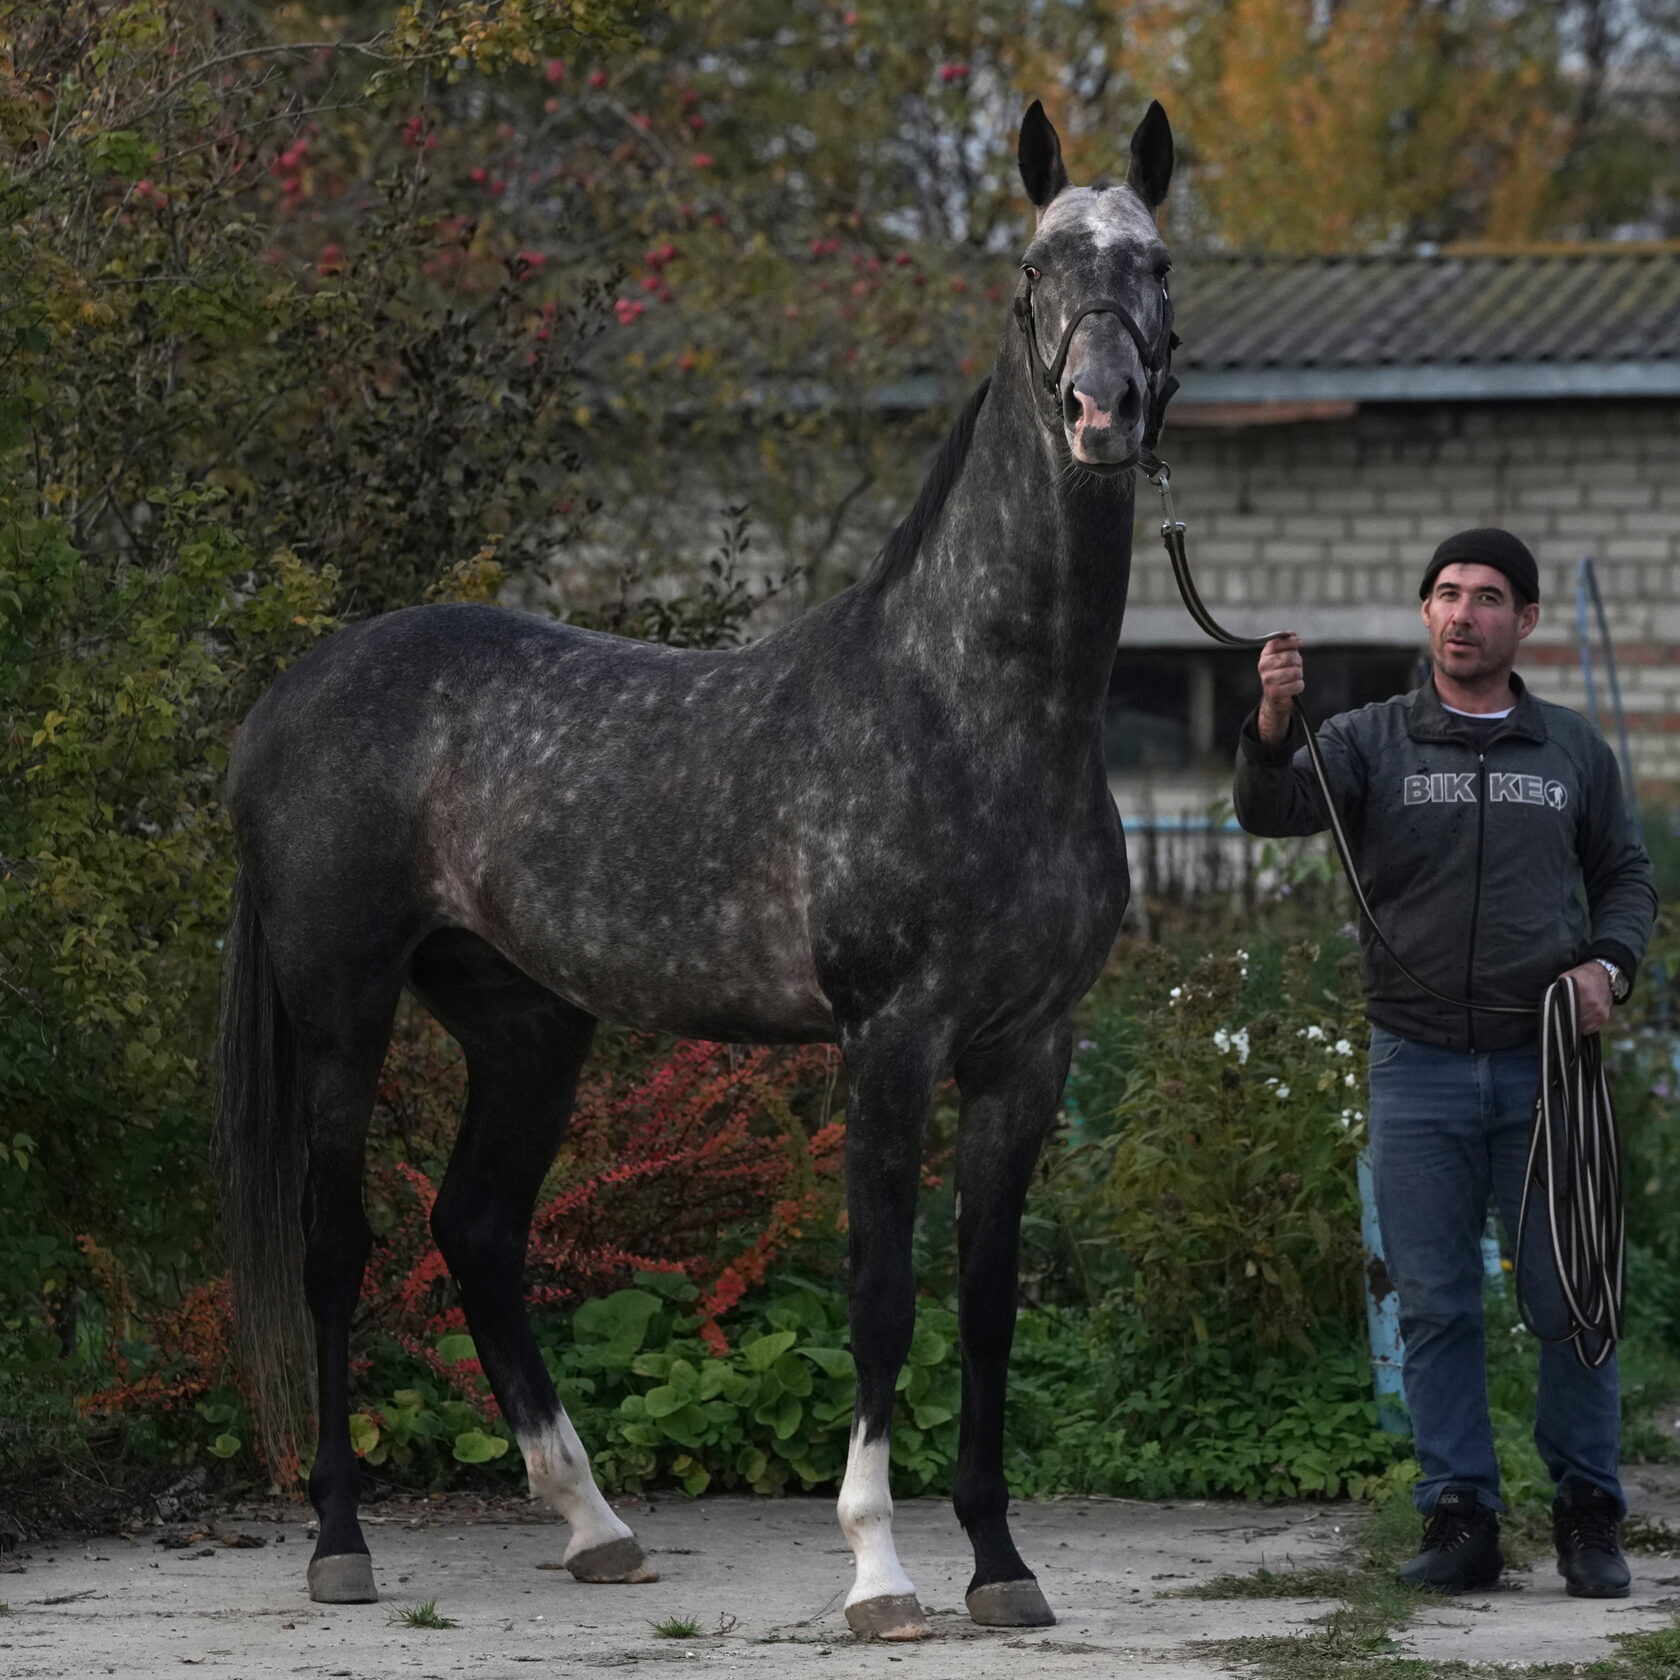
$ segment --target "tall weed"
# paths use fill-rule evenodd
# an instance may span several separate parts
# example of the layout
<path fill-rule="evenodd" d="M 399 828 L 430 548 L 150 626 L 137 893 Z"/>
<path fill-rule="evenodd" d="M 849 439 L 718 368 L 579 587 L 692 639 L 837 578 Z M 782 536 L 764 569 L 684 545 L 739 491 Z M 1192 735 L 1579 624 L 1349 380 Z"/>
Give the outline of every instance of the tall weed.
<path fill-rule="evenodd" d="M 1355 1161 L 1364 1137 L 1364 1032 L 1357 1016 L 1350 941 L 1334 935 L 1319 943 L 1253 943 L 1183 963 L 1159 947 L 1124 947 L 1093 1000 L 1069 1089 L 1070 1123 L 1053 1156 L 1040 1202 L 1065 1232 L 1084 1297 L 1128 1322 L 1140 1358 L 1198 1359 L 1197 1348 L 1218 1348 L 1240 1368 L 1289 1348 L 1305 1353 L 1324 1345 L 1323 1326 L 1344 1341 L 1361 1320 L 1361 1259 Z"/>

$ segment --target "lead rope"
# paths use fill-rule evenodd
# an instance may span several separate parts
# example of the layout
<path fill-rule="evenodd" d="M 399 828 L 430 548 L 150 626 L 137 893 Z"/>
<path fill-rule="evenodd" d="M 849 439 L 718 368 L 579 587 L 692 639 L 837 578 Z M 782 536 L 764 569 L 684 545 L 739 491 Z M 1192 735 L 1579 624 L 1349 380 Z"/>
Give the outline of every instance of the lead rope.
<path fill-rule="evenodd" d="M 1541 1068 L 1513 1264 L 1517 1308 L 1526 1327 L 1541 1340 L 1570 1342 L 1583 1366 L 1601 1367 L 1625 1332 L 1625 1234 L 1622 1209 L 1620 1147 L 1597 1034 L 1581 1037 L 1574 981 L 1561 977 L 1548 987 L 1540 1007 Z M 1457 1009 L 1507 1015 L 1529 1015 L 1522 1006 L 1476 1004 L 1441 992 L 1412 974 L 1375 918 L 1360 880 L 1313 726 L 1298 696 L 1293 703 L 1341 866 L 1366 924 L 1405 978 L 1424 993 Z M 1192 619 L 1212 640 L 1229 647 L 1260 648 L 1283 631 L 1252 638 L 1233 635 L 1218 624 L 1202 601 L 1192 576 L 1185 544 L 1186 526 L 1175 512 L 1167 463 L 1147 454 L 1139 467 L 1163 499 L 1161 534 L 1181 597 Z M 1549 1336 L 1539 1328 L 1522 1284 L 1530 1213 L 1537 1204 L 1544 1218 L 1569 1329 Z"/>

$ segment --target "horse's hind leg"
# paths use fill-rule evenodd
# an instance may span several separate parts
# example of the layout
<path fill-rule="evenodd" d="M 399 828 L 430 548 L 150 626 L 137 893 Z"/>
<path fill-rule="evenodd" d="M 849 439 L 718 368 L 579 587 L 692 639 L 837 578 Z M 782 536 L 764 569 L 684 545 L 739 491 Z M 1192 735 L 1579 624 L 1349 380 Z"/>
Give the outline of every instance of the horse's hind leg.
<path fill-rule="evenodd" d="M 361 1195 L 365 1138 L 399 989 L 394 975 L 387 986 L 360 984 L 318 990 L 307 1012 L 295 1011 L 296 1075 L 307 1125 L 307 1162 L 303 1203 L 305 1297 L 315 1325 L 318 1395 L 318 1446 L 307 1486 L 319 1520 L 318 1542 L 307 1571 L 311 1597 L 320 1602 L 357 1603 L 377 1600 L 370 1558 L 357 1517 L 361 1470 L 350 1437 L 349 1339 L 372 1238 Z"/>
<path fill-rule="evenodd" d="M 1055 1619 L 1012 1539 L 1007 1522 L 1008 1493 L 1003 1470 L 1004 1405 L 1017 1302 L 1019 1227 L 1033 1168 L 1054 1118 L 1068 1067 L 1071 1036 L 1064 1024 L 1041 1040 L 1010 1053 L 958 1063 L 956 1071 L 961 1097 L 958 1167 L 959 1318 L 963 1374 L 959 1452 L 953 1504 L 975 1550 L 975 1571 L 966 1595 L 972 1620 L 988 1626 L 1044 1626 Z"/>
<path fill-rule="evenodd" d="M 458 1285 L 480 1359 L 502 1411 L 525 1457 L 532 1495 L 542 1498 L 572 1527 L 564 1562 L 576 1579 L 589 1582 L 644 1582 L 657 1580 L 630 1528 L 612 1511 L 593 1480 L 586 1452 L 556 1394 L 530 1326 L 523 1297 L 523 1269 L 535 1199 L 569 1123 L 577 1079 L 593 1034 L 595 1019 L 541 988 L 482 944 L 459 939 L 420 955 L 414 975 L 415 989 L 466 1052 L 470 1082 L 465 1119 L 432 1215 L 433 1233 Z"/>

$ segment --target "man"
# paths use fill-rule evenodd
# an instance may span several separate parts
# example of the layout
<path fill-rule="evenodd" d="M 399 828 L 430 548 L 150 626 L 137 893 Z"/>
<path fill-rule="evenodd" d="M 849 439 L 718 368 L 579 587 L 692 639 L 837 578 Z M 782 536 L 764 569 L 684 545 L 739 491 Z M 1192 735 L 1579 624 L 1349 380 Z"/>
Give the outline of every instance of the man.
<path fill-rule="evenodd" d="M 1445 1592 L 1487 1588 L 1501 1573 L 1499 1476 L 1486 1398 L 1480 1243 L 1490 1192 L 1515 1234 L 1538 1074 L 1538 1002 L 1560 973 L 1575 980 L 1583 1033 L 1597 1032 L 1628 993 L 1655 919 L 1656 899 L 1649 861 L 1630 824 L 1615 760 L 1597 731 L 1574 711 L 1537 700 L 1512 671 L 1516 651 L 1539 621 L 1538 567 L 1525 545 L 1504 530 L 1476 529 L 1451 537 L 1437 549 L 1419 589 L 1434 675 L 1413 693 L 1334 717 L 1320 728 L 1320 746 L 1372 909 L 1407 967 L 1437 991 L 1482 1005 L 1522 1005 L 1536 1014 L 1506 1015 L 1446 1006 L 1406 980 L 1367 929 L 1362 930 L 1367 1011 L 1371 1022 L 1369 1131 L 1379 1220 L 1400 1309 L 1406 1394 L 1422 1473 L 1413 1497 L 1424 1518 L 1422 1547 L 1400 1580 Z M 1620 1553 L 1619 1394 L 1615 1359 L 1589 1370 L 1569 1344 L 1547 1340 L 1541 1350 L 1535 1441 L 1558 1490 L 1553 1508 L 1560 1571 L 1575 1596 L 1625 1596 L 1630 1576 Z M 1234 793 L 1237 818 L 1254 835 L 1306 835 L 1328 825 L 1304 748 L 1292 753 L 1293 701 L 1305 688 L 1299 640 L 1289 635 L 1269 641 L 1258 663 L 1263 697 L 1242 731 Z M 1563 1317 L 1556 1275 L 1537 1247 L 1524 1267 L 1524 1290 L 1546 1332 Z"/>

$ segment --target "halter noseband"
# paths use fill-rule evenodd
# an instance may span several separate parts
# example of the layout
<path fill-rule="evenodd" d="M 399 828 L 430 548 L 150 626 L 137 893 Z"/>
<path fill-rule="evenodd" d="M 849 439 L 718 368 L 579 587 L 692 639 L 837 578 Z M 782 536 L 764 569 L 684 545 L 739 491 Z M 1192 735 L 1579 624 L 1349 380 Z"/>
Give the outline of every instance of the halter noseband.
<path fill-rule="evenodd" d="M 1015 300 L 1014 313 L 1026 341 L 1028 354 L 1047 393 L 1059 405 L 1059 387 L 1075 329 L 1092 313 L 1115 314 L 1138 350 L 1149 387 L 1148 415 L 1142 446 L 1146 466 L 1153 459 L 1168 404 L 1180 385 L 1170 373 L 1172 351 L 1181 343 L 1173 329 L 1174 309 L 1170 291 L 1162 280 L 1163 313 L 1160 330 L 1154 341 L 1148 339 L 1129 310 L 1117 300 L 1102 298 L 1085 305 L 1072 315 L 1062 333 L 1053 361 L 1046 366 L 1040 351 L 1033 308 L 1033 276 L 1026 273 L 1024 287 Z"/>

